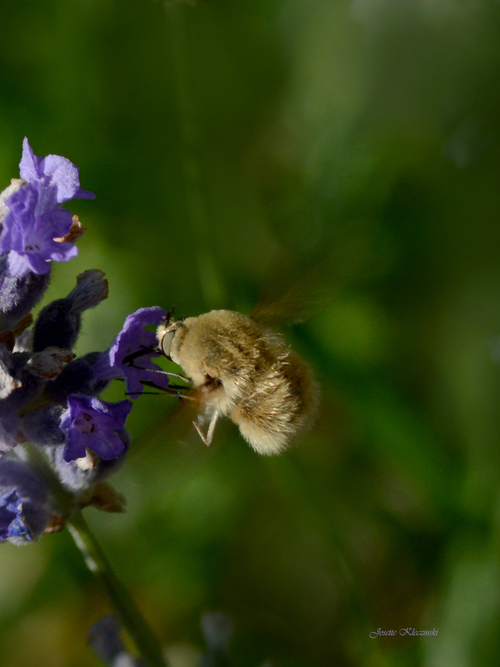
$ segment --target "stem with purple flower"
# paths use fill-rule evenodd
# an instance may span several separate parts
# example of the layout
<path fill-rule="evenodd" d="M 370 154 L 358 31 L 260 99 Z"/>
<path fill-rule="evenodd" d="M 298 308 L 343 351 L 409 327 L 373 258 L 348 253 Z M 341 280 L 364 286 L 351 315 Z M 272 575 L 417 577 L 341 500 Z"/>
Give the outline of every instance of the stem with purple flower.
<path fill-rule="evenodd" d="M 80 330 L 82 313 L 108 297 L 108 285 L 101 270 L 89 270 L 78 276 L 76 286 L 65 298 L 54 301 L 41 310 L 32 329 L 31 309 L 40 301 L 47 287 L 54 261 L 67 261 L 78 254 L 74 241 L 85 231 L 76 217 L 60 206 L 71 199 L 93 197 L 92 193 L 80 189 L 78 169 L 66 158 L 50 154 L 44 158 L 35 156 L 25 138 L 20 166 L 21 179 L 15 179 L 0 196 L 0 540 L 27 545 L 45 534 L 68 527 L 90 570 L 99 579 L 137 648 L 151 667 L 166 667 L 160 644 L 126 589 L 116 576 L 82 515 L 82 509 L 91 505 L 107 512 L 124 511 L 124 499 L 105 481 L 124 464 L 130 445 L 130 438 L 124 426 L 133 404 L 129 399 L 112 404 L 98 397 L 113 378 L 124 379 L 128 396 L 135 397 L 141 393 L 145 384 L 168 390 L 169 379 L 152 361 L 157 354 L 155 334 L 143 328 L 148 325 L 158 325 L 168 313 L 159 307 L 143 308 L 129 316 L 108 351 L 90 353 L 78 358 L 72 351 Z M 122 650 L 114 637 L 115 653 Z"/>
<path fill-rule="evenodd" d="M 110 564 L 96 540 L 82 513 L 79 512 L 72 516 L 67 525 L 75 542 L 83 554 L 87 566 L 92 573 L 100 580 L 123 624 L 133 640 L 140 653 L 147 661 L 150 667 L 167 667 L 159 641 L 150 628 L 129 592 L 115 574 Z"/>

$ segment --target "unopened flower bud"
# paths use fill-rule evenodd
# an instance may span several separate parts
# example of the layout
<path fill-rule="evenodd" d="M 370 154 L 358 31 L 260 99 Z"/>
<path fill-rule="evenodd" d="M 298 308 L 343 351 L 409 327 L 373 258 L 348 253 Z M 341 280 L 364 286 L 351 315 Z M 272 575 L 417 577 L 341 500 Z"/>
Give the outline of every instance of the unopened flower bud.
<path fill-rule="evenodd" d="M 26 407 L 36 396 L 44 383 L 43 379 L 27 371 L 27 363 L 30 354 L 24 353 L 13 353 L 3 360 L 7 370 L 11 377 L 12 389 L 0 402 L 0 454 L 13 448 L 17 443 L 16 436 L 19 423 L 19 411 Z"/>
<path fill-rule="evenodd" d="M 77 285 L 66 298 L 72 302 L 72 309 L 76 312 L 80 312 L 96 306 L 108 297 L 109 292 L 108 281 L 104 278 L 105 274 L 101 271 L 96 269 L 90 269 L 77 276 Z"/>
<path fill-rule="evenodd" d="M 102 392 L 109 384 L 109 380 L 103 380 L 98 377 L 94 368 L 97 359 L 100 357 L 101 353 L 97 352 L 92 352 L 74 360 L 67 364 L 59 376 L 52 381 L 47 383 L 45 390 L 46 394 L 52 401 L 66 405 L 68 396 L 72 394 L 83 394 L 89 396 L 96 396 Z"/>
<path fill-rule="evenodd" d="M 80 330 L 81 322 L 81 317 L 79 312 L 75 312 L 72 307 L 72 302 L 68 299 L 58 299 L 43 308 L 39 315 L 34 329 L 33 342 L 33 352 L 39 352 L 50 346 L 54 346 L 71 350 L 76 342 Z"/>
<path fill-rule="evenodd" d="M 4 345 L 0 345 L 0 400 L 7 398 L 14 390 L 20 388 L 22 384 L 21 381 L 12 376 L 9 369 L 10 365 L 10 354 Z"/>
<path fill-rule="evenodd" d="M 45 484 L 35 471 L 26 464 L 16 459 L 5 457 L 0 460 L 0 541 L 7 540 L 16 544 L 23 544 L 31 542 L 39 537 L 44 531 L 49 521 L 49 516 L 46 505 L 47 499 L 47 490 Z"/>
<path fill-rule="evenodd" d="M 64 406 L 58 405 L 47 405 L 27 413 L 22 419 L 20 425 L 20 430 L 26 441 L 41 446 L 60 446 L 64 445 L 66 437 L 60 426 L 61 417 L 65 410 Z"/>
<path fill-rule="evenodd" d="M 108 284 L 104 277 L 104 273 L 98 270 L 89 270 L 77 276 L 77 285 L 66 298 L 56 300 L 46 306 L 40 313 L 34 329 L 33 342 L 33 352 L 39 352 L 50 346 L 55 346 L 71 350 L 76 342 L 81 326 L 81 312 L 85 310 L 96 306 L 108 296 Z"/>
<path fill-rule="evenodd" d="M 201 624 L 202 632 L 209 649 L 219 649 L 227 653 L 229 649 L 230 644 L 234 631 L 233 624 L 230 618 L 225 613 L 214 611 L 216 612 L 207 612 L 202 615 Z"/>
<path fill-rule="evenodd" d="M 13 329 L 18 322 L 31 311 L 34 306 L 40 301 L 50 282 L 50 272 L 40 275 L 35 273 L 29 272 L 21 277 L 14 277 L 9 274 L 8 265 L 8 260 L 6 254 L 0 257 L 0 330 Z"/>
<path fill-rule="evenodd" d="M 94 623 L 89 629 L 88 642 L 91 648 L 101 661 L 109 667 L 145 667 L 145 663 L 141 659 L 131 656 L 127 651 L 120 635 L 120 625 L 116 617 L 111 615 L 103 617 Z"/>
<path fill-rule="evenodd" d="M 58 377 L 61 373 L 65 365 L 74 359 L 75 355 L 67 349 L 54 346 L 48 346 L 43 351 L 34 353 L 31 357 L 27 367 L 31 373 L 39 377 L 47 379 L 52 379 Z"/>

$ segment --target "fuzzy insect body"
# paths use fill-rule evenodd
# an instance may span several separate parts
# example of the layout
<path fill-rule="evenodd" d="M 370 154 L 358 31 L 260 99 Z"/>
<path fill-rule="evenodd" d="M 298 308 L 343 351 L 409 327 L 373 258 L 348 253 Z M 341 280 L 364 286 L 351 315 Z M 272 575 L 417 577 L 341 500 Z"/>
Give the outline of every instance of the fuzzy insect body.
<path fill-rule="evenodd" d="M 203 414 L 211 420 L 205 437 L 199 425 L 195 425 L 206 444 L 210 444 L 218 417 L 229 417 L 239 428 L 242 435 L 257 453 L 267 455 L 280 454 L 312 420 L 316 411 L 319 392 L 310 367 L 303 359 L 287 346 L 280 335 L 267 329 L 249 317 L 230 310 L 214 310 L 196 317 L 167 321 L 158 327 L 157 334 L 160 349 L 165 356 L 180 366 L 191 381 L 198 394 Z"/>

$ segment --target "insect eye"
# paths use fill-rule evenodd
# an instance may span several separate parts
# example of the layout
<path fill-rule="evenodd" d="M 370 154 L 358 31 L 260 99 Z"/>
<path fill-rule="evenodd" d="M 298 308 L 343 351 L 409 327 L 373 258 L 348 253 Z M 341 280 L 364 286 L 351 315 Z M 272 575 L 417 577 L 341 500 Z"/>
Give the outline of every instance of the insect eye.
<path fill-rule="evenodd" d="M 166 332 L 160 341 L 160 348 L 163 353 L 166 357 L 170 359 L 171 355 L 170 356 L 172 342 L 175 334 L 175 329 L 170 331 Z"/>

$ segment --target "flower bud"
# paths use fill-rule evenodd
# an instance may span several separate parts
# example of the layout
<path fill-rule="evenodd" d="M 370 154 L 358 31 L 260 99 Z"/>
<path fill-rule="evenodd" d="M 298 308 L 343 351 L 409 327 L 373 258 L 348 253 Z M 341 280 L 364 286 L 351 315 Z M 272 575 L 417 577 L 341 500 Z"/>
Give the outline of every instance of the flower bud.
<path fill-rule="evenodd" d="M 20 424 L 20 428 L 25 440 L 40 446 L 60 446 L 64 445 L 66 438 L 65 434 L 60 426 L 61 417 L 65 410 L 64 406 L 58 405 L 48 405 L 39 408 L 28 413 L 23 417 Z"/>
<path fill-rule="evenodd" d="M 89 396 L 96 396 L 102 392 L 109 384 L 109 380 L 103 380 L 98 377 L 94 369 L 95 363 L 102 353 L 96 352 L 92 352 L 67 364 L 60 375 L 52 381 L 47 383 L 45 390 L 46 394 L 52 401 L 66 405 L 68 396 L 72 394 L 81 394 Z"/>
<path fill-rule="evenodd" d="M 77 276 L 77 285 L 66 298 L 56 300 L 46 306 L 40 313 L 34 329 L 33 342 L 33 352 L 40 352 L 50 345 L 71 350 L 76 342 L 81 326 L 81 312 L 97 305 L 108 296 L 108 284 L 104 277 L 104 273 L 98 270 L 89 270 Z"/>
<path fill-rule="evenodd" d="M 108 297 L 109 292 L 108 281 L 104 278 L 105 274 L 101 271 L 96 269 L 90 269 L 77 276 L 77 285 L 66 298 L 71 301 L 73 311 L 80 312 L 97 306 L 102 301 Z"/>
<path fill-rule="evenodd" d="M 9 274 L 8 267 L 8 260 L 6 254 L 0 257 L 0 330 L 13 329 L 18 322 L 40 301 L 50 282 L 50 271 L 42 275 L 30 272 L 21 277 L 14 277 Z"/>
<path fill-rule="evenodd" d="M 43 533 L 49 522 L 49 515 L 46 508 L 47 498 L 47 490 L 45 484 L 35 471 L 26 464 L 16 459 L 5 457 L 0 460 L 0 541 L 9 541 L 19 545 L 31 542 L 36 539 Z"/>
<path fill-rule="evenodd" d="M 11 366 L 10 359 L 10 354 L 4 345 L 0 345 L 0 400 L 7 398 L 14 390 L 21 387 L 21 382 L 13 377 L 10 372 L 9 367 Z"/>
<path fill-rule="evenodd" d="M 27 365 L 29 354 L 24 353 L 3 354 L 4 372 L 10 377 L 11 389 L 5 391 L 5 397 L 0 400 L 0 454 L 9 451 L 17 444 L 17 432 L 19 424 L 18 413 L 32 401 L 39 392 L 45 380 L 36 376 L 29 371 Z M 4 390 L 7 383 L 4 377 Z"/>
<path fill-rule="evenodd" d="M 202 633 L 209 648 L 219 648 L 227 652 L 234 632 L 233 624 L 230 618 L 225 613 L 214 611 L 216 612 L 207 612 L 202 615 L 201 622 Z"/>
<path fill-rule="evenodd" d="M 67 299 L 59 299 L 44 307 L 39 315 L 34 329 L 33 342 L 33 351 L 38 352 L 42 351 L 49 346 L 54 346 L 71 350 L 76 342 L 80 330 L 81 322 L 81 317 L 79 312 L 73 311 L 71 301 Z"/>
<path fill-rule="evenodd" d="M 32 354 L 27 366 L 30 372 L 39 377 L 52 380 L 60 375 L 66 364 L 73 360 L 75 356 L 73 353 L 66 349 L 54 346 L 49 346 L 40 351 Z"/>
<path fill-rule="evenodd" d="M 89 645 L 100 660 L 110 667 L 145 667 L 145 663 L 140 658 L 135 658 L 127 653 L 125 646 L 120 635 L 120 625 L 116 616 L 105 616 L 93 623 L 89 630 L 88 641 Z"/>

